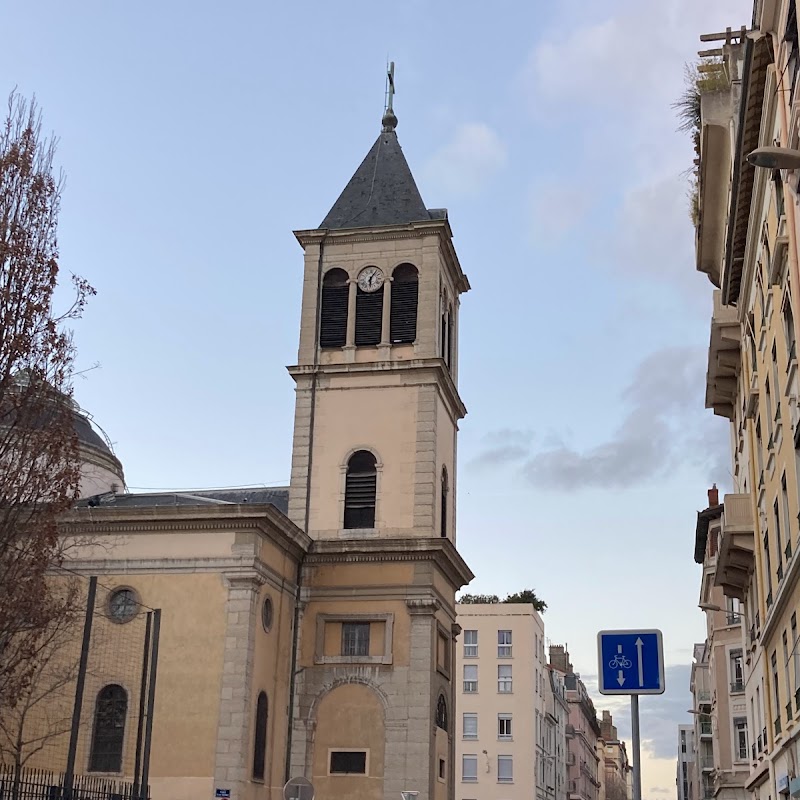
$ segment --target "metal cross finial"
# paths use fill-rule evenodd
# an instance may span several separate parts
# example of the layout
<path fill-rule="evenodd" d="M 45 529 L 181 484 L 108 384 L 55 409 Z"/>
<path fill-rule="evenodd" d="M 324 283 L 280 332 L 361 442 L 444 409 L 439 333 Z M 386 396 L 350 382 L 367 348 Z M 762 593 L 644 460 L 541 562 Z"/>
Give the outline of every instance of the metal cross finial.
<path fill-rule="evenodd" d="M 394 62 L 389 62 L 387 69 L 387 78 L 385 100 L 385 108 L 382 120 L 382 126 L 383 132 L 393 132 L 397 124 L 397 118 L 393 110 L 393 100 L 395 92 L 394 79 Z"/>
<path fill-rule="evenodd" d="M 393 61 L 388 64 L 387 73 L 386 104 L 385 110 L 393 110 L 393 99 L 395 91 L 394 80 L 394 63 Z"/>

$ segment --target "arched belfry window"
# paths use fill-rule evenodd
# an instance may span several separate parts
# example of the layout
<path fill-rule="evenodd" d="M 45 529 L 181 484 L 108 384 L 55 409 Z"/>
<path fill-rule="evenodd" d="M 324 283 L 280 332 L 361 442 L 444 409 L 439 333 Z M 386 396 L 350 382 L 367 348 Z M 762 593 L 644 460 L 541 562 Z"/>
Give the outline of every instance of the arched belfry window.
<path fill-rule="evenodd" d="M 392 276 L 391 293 L 390 337 L 391 343 L 413 343 L 416 337 L 418 294 L 418 270 L 411 264 L 401 264 L 394 271 Z"/>
<path fill-rule="evenodd" d="M 117 684 L 109 684 L 102 688 L 97 696 L 89 766 L 90 772 L 121 772 L 128 697 L 126 690 Z"/>
<path fill-rule="evenodd" d="M 374 291 L 365 291 L 358 285 L 356 298 L 355 344 L 358 346 L 375 345 L 381 343 L 382 333 L 383 303 L 384 292 L 382 287 Z"/>
<path fill-rule="evenodd" d="M 368 451 L 362 450 L 353 454 L 348 461 L 346 476 L 344 522 L 344 529 L 373 528 L 375 524 L 375 514 L 377 479 L 376 459 L 374 455 Z"/>
<path fill-rule="evenodd" d="M 436 726 L 445 731 L 448 731 L 448 716 L 446 700 L 443 694 L 440 694 L 438 698 L 436 712 Z"/>
<path fill-rule="evenodd" d="M 349 286 L 347 273 L 343 269 L 335 268 L 326 272 L 323 278 L 321 306 L 320 333 L 320 346 L 324 348 L 344 346 L 346 342 Z"/>
<path fill-rule="evenodd" d="M 252 774 L 254 779 L 263 780 L 265 775 L 267 733 L 268 711 L 268 699 L 265 692 L 261 690 L 257 699 L 255 725 L 254 740 L 253 763 Z"/>

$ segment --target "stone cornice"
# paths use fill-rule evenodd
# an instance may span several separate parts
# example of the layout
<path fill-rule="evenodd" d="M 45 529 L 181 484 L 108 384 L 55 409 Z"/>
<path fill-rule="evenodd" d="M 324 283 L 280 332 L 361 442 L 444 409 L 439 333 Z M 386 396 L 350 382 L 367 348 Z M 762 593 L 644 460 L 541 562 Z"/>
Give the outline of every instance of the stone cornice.
<path fill-rule="evenodd" d="M 314 542 L 304 562 L 308 566 L 336 563 L 376 563 L 433 561 L 457 589 L 468 583 L 475 577 L 450 540 L 442 538 L 432 538 L 418 539 L 398 538 L 394 539 L 351 540 L 318 540 Z"/>
<path fill-rule="evenodd" d="M 461 419 L 466 416 L 467 410 L 461 399 L 452 376 L 441 358 L 427 358 L 402 361 L 359 362 L 335 364 L 303 365 L 294 365 L 286 368 L 296 382 L 298 377 L 319 374 L 331 375 L 340 374 L 374 374 L 382 372 L 417 372 L 423 375 L 429 373 L 434 384 L 439 387 L 443 398 L 448 405 L 455 419 Z"/>
<path fill-rule="evenodd" d="M 136 558 L 71 559 L 66 563 L 71 571 L 87 575 L 154 574 L 220 574 L 227 582 L 240 583 L 266 584 L 277 591 L 283 591 L 293 597 L 296 591 L 296 585 L 282 576 L 270 566 L 251 554 L 250 556 L 224 556 L 205 558 Z"/>
<path fill-rule="evenodd" d="M 106 507 L 84 507 L 73 509 L 64 516 L 60 523 L 60 533 L 64 536 L 71 536 L 170 533 L 253 530 L 265 536 L 280 547 L 285 548 L 296 558 L 300 558 L 310 547 L 311 539 L 276 508 L 270 504 L 210 504 L 197 506 Z"/>

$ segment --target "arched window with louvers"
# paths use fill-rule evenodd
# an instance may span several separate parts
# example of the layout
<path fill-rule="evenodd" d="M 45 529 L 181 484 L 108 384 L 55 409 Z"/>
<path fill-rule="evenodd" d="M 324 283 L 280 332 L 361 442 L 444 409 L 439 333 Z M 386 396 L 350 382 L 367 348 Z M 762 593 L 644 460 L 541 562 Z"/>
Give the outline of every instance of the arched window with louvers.
<path fill-rule="evenodd" d="M 355 346 L 365 346 L 378 345 L 382 339 L 383 303 L 384 298 L 383 279 L 382 273 L 376 267 L 366 267 L 359 275 L 359 280 L 356 291 Z M 361 282 L 365 273 L 371 277 L 377 273 L 380 281 L 373 281 L 371 286 Z"/>
<path fill-rule="evenodd" d="M 411 264 L 405 263 L 398 266 L 392 274 L 391 293 L 390 340 L 392 344 L 403 343 L 413 343 L 416 337 L 419 278 L 417 269 Z"/>
<path fill-rule="evenodd" d="M 347 273 L 343 269 L 334 268 L 327 271 L 323 277 L 320 320 L 320 347 L 325 348 L 343 347 L 346 343 L 347 327 L 349 286 Z"/>
<path fill-rule="evenodd" d="M 89 772 L 117 773 L 122 771 L 123 750 L 126 720 L 128 708 L 128 695 L 125 689 L 117 684 L 109 684 L 102 688 L 97 695 L 89 763 Z"/>
<path fill-rule="evenodd" d="M 375 526 L 375 515 L 377 484 L 377 461 L 374 455 L 366 450 L 359 450 L 352 455 L 348 461 L 345 482 L 344 529 L 372 528 Z"/>

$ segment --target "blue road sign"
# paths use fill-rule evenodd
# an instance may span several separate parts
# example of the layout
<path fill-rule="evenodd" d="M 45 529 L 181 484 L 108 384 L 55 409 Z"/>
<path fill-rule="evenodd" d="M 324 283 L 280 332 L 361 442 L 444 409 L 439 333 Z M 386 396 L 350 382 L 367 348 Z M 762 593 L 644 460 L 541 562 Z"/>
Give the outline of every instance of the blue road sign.
<path fill-rule="evenodd" d="M 662 694 L 665 690 L 662 635 L 660 630 L 650 629 L 646 630 L 608 630 L 598 632 L 599 692 L 608 695 Z"/>
<path fill-rule="evenodd" d="M 230 799 L 230 789 L 224 788 L 215 788 L 215 797 L 222 799 Z"/>

